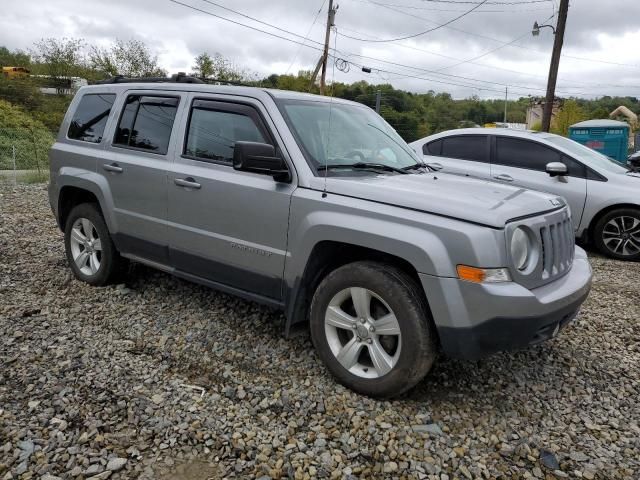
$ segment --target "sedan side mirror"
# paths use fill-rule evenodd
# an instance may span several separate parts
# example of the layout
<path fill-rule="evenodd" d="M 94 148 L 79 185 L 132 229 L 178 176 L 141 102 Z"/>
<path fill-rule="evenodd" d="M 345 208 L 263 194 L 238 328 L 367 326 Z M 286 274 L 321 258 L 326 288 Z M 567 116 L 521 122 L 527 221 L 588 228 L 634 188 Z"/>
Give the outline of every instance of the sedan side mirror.
<path fill-rule="evenodd" d="M 546 172 L 552 177 L 560 176 L 564 176 L 568 175 L 568 168 L 564 163 L 560 162 L 551 162 L 546 165 Z"/>
<path fill-rule="evenodd" d="M 291 182 L 291 176 L 286 163 L 282 158 L 276 155 L 275 146 L 264 143 L 244 141 L 235 142 L 233 158 L 233 169 L 241 171 L 245 171 L 270 175 L 277 181 L 282 182 Z"/>

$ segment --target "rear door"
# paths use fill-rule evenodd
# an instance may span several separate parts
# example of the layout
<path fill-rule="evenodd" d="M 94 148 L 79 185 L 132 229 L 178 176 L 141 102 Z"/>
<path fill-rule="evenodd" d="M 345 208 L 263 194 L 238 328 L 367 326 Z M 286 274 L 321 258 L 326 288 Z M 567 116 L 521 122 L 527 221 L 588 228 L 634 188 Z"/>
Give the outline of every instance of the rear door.
<path fill-rule="evenodd" d="M 531 140 L 504 136 L 496 136 L 491 171 L 494 180 L 504 183 L 550 193 L 564 197 L 570 205 L 574 229 L 578 229 L 583 214 L 587 191 L 586 169 L 583 164 L 550 147 Z M 552 162 L 561 162 L 568 166 L 569 175 L 565 177 L 551 177 L 546 171 L 546 165 Z"/>
<path fill-rule="evenodd" d="M 190 98 L 188 116 L 181 140 L 169 173 L 168 217 L 170 232 L 170 253 L 172 264 L 177 270 L 226 286 L 278 301 L 282 296 L 282 280 L 286 252 L 290 201 L 295 184 L 276 182 L 271 176 L 234 170 L 232 162 L 235 141 L 250 141 L 274 144 L 279 154 L 285 156 L 275 129 L 262 105 L 256 100 L 194 93 Z"/>
<path fill-rule="evenodd" d="M 108 183 L 114 203 L 113 207 L 117 225 L 117 232 L 114 237 L 119 249 L 124 253 L 134 255 L 166 265 L 168 261 L 167 226 L 167 161 L 173 153 L 175 132 L 174 125 L 181 101 L 185 94 L 176 92 L 163 92 L 156 90 L 144 91 L 129 91 L 119 99 L 119 117 L 112 134 L 112 144 L 106 148 L 105 158 L 98 162 L 98 171 L 102 172 Z"/>
<path fill-rule="evenodd" d="M 424 161 L 433 168 L 445 172 L 485 179 L 490 179 L 490 147 L 488 135 L 453 135 L 440 138 L 428 143 L 423 146 Z"/>

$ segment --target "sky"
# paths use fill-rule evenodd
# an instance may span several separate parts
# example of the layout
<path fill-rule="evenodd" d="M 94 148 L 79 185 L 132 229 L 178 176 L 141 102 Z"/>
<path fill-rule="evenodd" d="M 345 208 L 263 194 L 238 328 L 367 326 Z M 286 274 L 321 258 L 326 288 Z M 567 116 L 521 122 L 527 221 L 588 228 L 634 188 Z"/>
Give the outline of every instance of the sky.
<path fill-rule="evenodd" d="M 420 93 L 428 91 L 447 92 L 454 97 L 504 98 L 506 88 L 509 98 L 544 95 L 554 35 L 550 28 L 543 28 L 536 38 L 531 33 L 533 22 L 556 24 L 558 0 L 456 0 L 333 0 L 339 5 L 331 38 L 331 55 L 342 60 L 336 69 L 332 59 L 328 72 L 328 81 L 349 82 L 389 83 L 398 88 Z M 325 34 L 328 0 L 50 0 L 38 2 L 2 0 L 0 23 L 0 44 L 10 49 L 28 49 L 42 37 L 81 37 L 89 44 L 107 47 L 117 39 L 142 39 L 158 57 L 160 65 L 170 73 L 192 70 L 194 56 L 202 52 L 219 53 L 237 65 L 262 77 L 274 73 L 282 74 L 313 69 L 319 58 Z M 597 97 L 607 95 L 640 96 L 640 0 L 571 0 L 557 88 L 558 96 Z M 362 66 L 372 69 L 370 73 L 362 72 Z"/>

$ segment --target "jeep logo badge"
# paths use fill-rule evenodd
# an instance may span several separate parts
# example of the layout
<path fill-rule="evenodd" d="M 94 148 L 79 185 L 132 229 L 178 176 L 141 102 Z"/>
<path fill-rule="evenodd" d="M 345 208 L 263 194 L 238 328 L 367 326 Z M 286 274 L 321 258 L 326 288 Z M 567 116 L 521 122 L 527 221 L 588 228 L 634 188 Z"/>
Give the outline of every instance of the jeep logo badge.
<path fill-rule="evenodd" d="M 549 200 L 552 205 L 555 206 L 560 206 L 562 205 L 562 201 L 561 203 L 560 199 L 554 198 L 556 199 L 551 199 Z"/>

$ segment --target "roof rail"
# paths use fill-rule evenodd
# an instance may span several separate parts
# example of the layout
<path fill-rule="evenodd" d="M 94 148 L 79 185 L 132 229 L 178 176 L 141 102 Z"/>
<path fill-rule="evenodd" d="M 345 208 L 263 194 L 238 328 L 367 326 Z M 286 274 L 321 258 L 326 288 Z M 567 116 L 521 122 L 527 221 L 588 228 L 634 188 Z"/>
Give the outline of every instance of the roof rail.
<path fill-rule="evenodd" d="M 184 72 L 180 72 L 169 77 L 126 77 L 122 75 L 118 75 L 105 80 L 96 82 L 96 84 L 134 83 L 196 83 L 201 84 L 206 82 L 196 77 L 186 75 Z"/>

